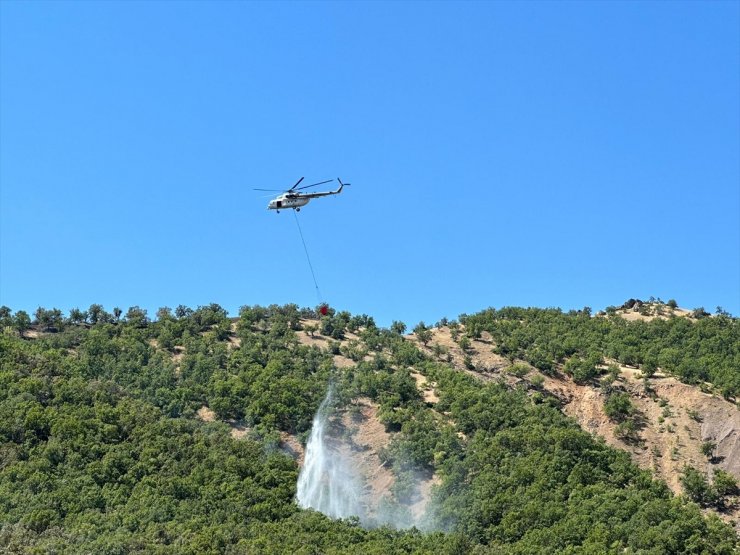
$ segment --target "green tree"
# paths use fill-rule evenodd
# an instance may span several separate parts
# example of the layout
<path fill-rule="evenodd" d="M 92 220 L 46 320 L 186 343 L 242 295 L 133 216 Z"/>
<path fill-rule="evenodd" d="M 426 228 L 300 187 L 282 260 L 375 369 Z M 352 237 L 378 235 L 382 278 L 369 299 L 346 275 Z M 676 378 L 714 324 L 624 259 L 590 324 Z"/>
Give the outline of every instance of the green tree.
<path fill-rule="evenodd" d="M 82 324 L 86 321 L 88 317 L 88 313 L 77 308 L 70 309 L 68 319 L 71 324 L 76 325 Z"/>
<path fill-rule="evenodd" d="M 198 326 L 203 330 L 218 324 L 228 318 L 228 312 L 219 305 L 215 303 L 212 303 L 206 306 L 200 306 L 191 316 Z"/>
<path fill-rule="evenodd" d="M 126 314 L 125 319 L 127 323 L 136 327 L 141 328 L 146 327 L 149 321 L 146 310 L 141 308 L 137 306 L 131 306 L 128 310 Z"/>
<path fill-rule="evenodd" d="M 705 475 L 692 467 L 686 465 L 682 471 L 681 475 L 679 479 L 686 495 L 692 500 L 702 505 L 709 505 L 715 503 L 717 499 L 716 492 L 710 486 Z"/>
<path fill-rule="evenodd" d="M 191 316 L 193 312 L 192 309 L 184 305 L 180 304 L 175 308 L 175 314 L 176 318 L 181 319 L 187 318 Z"/>
<path fill-rule="evenodd" d="M 628 443 L 639 442 L 639 431 L 637 425 L 633 419 L 627 419 L 620 422 L 615 428 L 615 436 Z"/>
<path fill-rule="evenodd" d="M 319 330 L 319 326 L 316 324 L 308 324 L 304 326 L 304 331 L 306 335 L 308 335 L 313 338 L 314 337 L 316 332 Z"/>
<path fill-rule="evenodd" d="M 402 335 L 405 333 L 406 329 L 406 324 L 401 321 L 396 321 L 394 320 L 391 325 L 390 330 L 394 333 L 398 335 Z"/>
<path fill-rule="evenodd" d="M 95 325 L 99 323 L 103 323 L 107 321 L 107 314 L 104 309 L 102 305 L 98 304 L 92 304 L 88 309 L 89 320 L 92 325 Z"/>
<path fill-rule="evenodd" d="M 709 440 L 703 442 L 700 448 L 701 452 L 707 459 L 712 460 L 714 457 L 714 453 L 717 446 L 715 442 Z"/>
<path fill-rule="evenodd" d="M 459 336 L 459 338 L 457 342 L 459 347 L 464 353 L 468 352 L 471 346 L 471 344 L 470 339 L 465 335 L 461 335 L 463 336 Z"/>
<path fill-rule="evenodd" d="M 432 346 L 432 351 L 435 357 L 439 360 L 441 360 L 444 356 L 448 354 L 448 349 L 444 346 L 438 343 L 434 343 Z"/>
<path fill-rule="evenodd" d="M 0 328 L 9 327 L 7 326 L 12 326 L 13 322 L 11 314 L 11 309 L 6 306 L 0 306 Z"/>
<path fill-rule="evenodd" d="M 49 311 L 43 307 L 39 306 L 34 313 L 34 323 L 43 329 L 50 327 L 50 318 Z"/>
<path fill-rule="evenodd" d="M 696 308 L 692 311 L 691 316 L 696 319 L 701 319 L 707 317 L 711 315 L 703 308 L 705 307 L 700 307 Z"/>
<path fill-rule="evenodd" d="M 628 393 L 624 392 L 617 392 L 607 396 L 604 405 L 604 410 L 607 416 L 612 420 L 616 422 L 622 422 L 634 414 L 635 408 Z"/>
<path fill-rule="evenodd" d="M 165 306 L 157 309 L 156 316 L 157 321 L 169 320 L 173 320 L 172 308 Z"/>
<path fill-rule="evenodd" d="M 168 322 L 166 323 L 170 325 L 163 325 L 160 330 L 157 336 L 157 340 L 160 348 L 170 351 L 173 351 L 176 344 L 176 339 L 175 334 L 173 330 L 173 326 Z"/>
<path fill-rule="evenodd" d="M 598 356 L 590 356 L 587 358 L 583 358 L 575 356 L 569 359 L 565 364 L 563 370 L 565 373 L 572 376 L 574 381 L 579 384 L 583 384 L 588 382 L 597 376 L 599 372 L 597 365 L 600 361 Z"/>
<path fill-rule="evenodd" d="M 618 364 L 610 363 L 607 368 L 607 375 L 606 380 L 609 384 L 613 384 L 618 379 L 620 374 L 620 369 Z"/>
<path fill-rule="evenodd" d="M 644 376 L 648 378 L 653 377 L 658 368 L 657 363 L 658 362 L 652 357 L 645 360 L 645 361 L 641 366 L 641 371 Z"/>
<path fill-rule="evenodd" d="M 433 336 L 431 329 L 427 328 L 423 321 L 422 321 L 414 327 L 413 331 L 419 341 L 425 346 L 429 343 Z"/>
<path fill-rule="evenodd" d="M 717 494 L 723 502 L 729 496 L 733 496 L 738 494 L 738 483 L 736 478 L 726 471 L 719 469 L 714 470 L 713 486 Z"/>
<path fill-rule="evenodd" d="M 25 311 L 21 310 L 15 313 L 13 321 L 13 326 L 17 331 L 21 337 L 24 337 L 25 332 L 31 327 L 31 319 L 29 315 Z"/>
<path fill-rule="evenodd" d="M 63 316 L 61 310 L 56 308 L 50 309 L 46 309 L 39 306 L 35 312 L 35 320 L 43 331 L 52 332 L 57 332 L 62 330 L 63 326 Z"/>
<path fill-rule="evenodd" d="M 457 342 L 458 339 L 460 335 L 460 326 L 458 322 L 457 321 L 454 321 L 450 322 L 448 326 L 449 326 L 450 334 L 453 341 Z"/>

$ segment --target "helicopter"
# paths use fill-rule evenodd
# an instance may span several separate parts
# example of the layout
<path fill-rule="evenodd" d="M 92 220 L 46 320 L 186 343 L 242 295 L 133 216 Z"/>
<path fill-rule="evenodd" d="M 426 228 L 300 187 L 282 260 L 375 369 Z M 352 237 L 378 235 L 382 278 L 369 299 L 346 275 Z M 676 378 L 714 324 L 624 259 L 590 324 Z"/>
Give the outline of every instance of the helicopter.
<path fill-rule="evenodd" d="M 338 194 L 341 193 L 344 186 L 349 186 L 351 183 L 343 183 L 338 177 L 337 180 L 340 184 L 339 188 L 335 191 L 311 192 L 300 192 L 305 189 L 331 182 L 332 180 L 328 180 L 300 187 L 297 186 L 305 179 L 302 176 L 290 189 L 281 191 L 283 193 L 269 202 L 267 206 L 268 210 L 276 210 L 277 214 L 282 209 L 287 209 L 291 208 L 298 211 L 311 200 L 309 199 Z M 269 189 L 253 189 L 260 191 L 280 191 Z"/>

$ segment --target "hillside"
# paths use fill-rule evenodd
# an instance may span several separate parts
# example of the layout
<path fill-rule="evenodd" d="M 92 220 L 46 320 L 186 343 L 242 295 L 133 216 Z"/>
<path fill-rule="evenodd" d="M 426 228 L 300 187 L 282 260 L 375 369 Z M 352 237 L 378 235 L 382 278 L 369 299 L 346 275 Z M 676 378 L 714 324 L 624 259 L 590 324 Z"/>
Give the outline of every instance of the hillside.
<path fill-rule="evenodd" d="M 726 471 L 740 481 L 740 411 L 735 403 L 710 392 L 711 388 L 685 384 L 659 370 L 646 379 L 638 368 L 609 361 L 618 371 L 613 381 L 614 386 L 627 393 L 639 418 L 639 433 L 629 437 L 619 433 L 618 423 L 607 415 L 604 407 L 608 394 L 600 382 L 578 383 L 566 374 L 550 376 L 525 363 L 526 374 L 521 374 L 522 360 L 515 363 L 495 353 L 490 334 L 484 331 L 478 339 L 468 338 L 468 344 L 459 341 L 459 336 L 466 337 L 464 326 L 457 327 L 458 341 L 453 340 L 453 331 L 447 325 L 430 328 L 431 336 L 425 347 L 414 333 L 405 336 L 431 357 L 448 362 L 455 368 L 484 381 L 503 379 L 512 387 L 523 384 L 531 388 L 534 381 L 542 391 L 557 398 L 564 413 L 575 419 L 584 430 L 602 438 L 610 445 L 628 452 L 635 463 L 666 482 L 676 495 L 683 492 L 680 478 L 685 467 L 689 466 L 710 477 L 718 469 Z M 692 311 L 679 308 L 657 310 L 648 303 L 615 311 L 615 315 L 631 322 L 676 317 L 692 319 Z M 740 507 L 737 499 L 732 499 L 717 512 L 725 520 L 737 526 L 740 533 Z M 421 374 L 412 373 L 427 404 L 435 404 L 438 398 L 433 388 Z M 330 340 L 322 336 L 310 337 L 302 333 L 299 338 L 302 343 L 327 347 Z M 354 362 L 342 355 L 334 355 L 334 363 L 341 368 L 352 366 Z M 346 350 L 348 343 L 358 341 L 356 334 L 347 334 L 340 343 Z M 711 457 L 702 452 L 702 446 L 708 443 L 715 444 Z M 304 321 L 305 326 L 318 325 L 317 321 Z"/>
<path fill-rule="evenodd" d="M 504 552 L 508 553 L 669 551 L 679 553 L 735 553 L 738 538 L 714 513 L 731 520 L 737 502 L 736 405 L 712 392 L 715 387 L 729 393 L 734 382 L 726 372 L 737 353 L 737 321 L 729 317 L 672 319 L 619 323 L 620 315 L 599 316 L 519 309 L 487 311 L 429 328 L 421 324 L 405 337 L 403 324 L 378 329 L 370 316 L 332 312 L 319 320 L 313 311 L 292 306 L 244 307 L 233 320 L 217 305 L 159 311 L 154 322 L 139 308 L 112 315 L 96 309 L 64 318 L 52 311 L 22 327 L 6 312 L 0 352 L 0 546 L 6 551 L 215 553 L 284 552 Z M 363 519 L 332 520 L 295 504 L 296 486 L 314 416 L 330 388 L 334 390 L 326 442 L 330 456 L 341 457 L 362 483 Z M 713 366 L 702 371 L 713 382 L 698 388 L 668 376 L 674 367 L 651 366 L 654 353 L 660 359 L 668 336 L 675 345 L 689 344 L 699 330 L 703 343 L 667 359 L 686 380 L 686 368 L 712 356 Z M 419 526 L 426 531 L 376 529 L 372 522 Z M 715 441 L 710 461 L 701 452 L 703 440 Z M 651 374 L 647 385 L 625 356 Z M 590 351 L 604 347 L 601 358 Z"/>
<path fill-rule="evenodd" d="M 437 345 L 442 346 L 453 367 L 485 381 L 503 378 L 512 388 L 522 384 L 531 389 L 533 382 L 542 391 L 556 397 L 565 414 L 575 419 L 584 430 L 603 438 L 608 444 L 628 452 L 635 463 L 665 481 L 675 494 L 684 492 L 680 480 L 682 469 L 688 465 L 710 476 L 717 469 L 725 470 L 740 481 L 740 412 L 736 404 L 715 394 L 704 392 L 700 387 L 683 383 L 659 371 L 646 380 L 638 368 L 615 364 L 618 369 L 614 384 L 629 395 L 640 420 L 639 431 L 634 438 L 618 434 L 618 423 L 608 417 L 604 407 L 607 395 L 599 383 L 579 384 L 565 374 L 551 376 L 519 361 L 516 367 L 508 360 L 493 353 L 493 345 L 487 333 L 479 339 L 472 339 L 465 351 L 452 339 L 448 326 L 431 329 L 432 337 L 425 348 L 413 334 L 406 336 L 433 357 Z M 735 500 L 718 513 L 726 520 L 737 525 L 740 514 Z M 702 452 L 702 445 L 708 442 L 716 444 L 712 458 Z M 630 317 L 631 322 L 641 318 Z"/>

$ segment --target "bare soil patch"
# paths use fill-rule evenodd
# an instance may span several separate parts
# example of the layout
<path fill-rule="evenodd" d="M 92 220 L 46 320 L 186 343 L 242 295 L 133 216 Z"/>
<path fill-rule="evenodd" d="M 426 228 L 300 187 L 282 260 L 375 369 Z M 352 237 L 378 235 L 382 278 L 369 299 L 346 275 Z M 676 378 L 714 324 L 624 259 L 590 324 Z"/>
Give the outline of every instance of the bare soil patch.
<path fill-rule="evenodd" d="M 347 453 L 353 460 L 360 475 L 365 478 L 365 504 L 369 507 L 374 507 L 381 498 L 390 496 L 390 489 L 395 481 L 395 477 L 389 468 L 381 460 L 380 451 L 389 444 L 391 437 L 378 417 L 378 406 L 369 399 L 365 398 L 356 399 L 353 407 L 341 415 L 341 423 L 347 432 L 350 447 Z"/>
<path fill-rule="evenodd" d="M 196 413 L 197 418 L 205 422 L 214 422 L 217 418 L 215 412 L 208 407 L 204 405 L 199 409 Z"/>
<path fill-rule="evenodd" d="M 338 417 L 341 437 L 335 436 L 333 442 L 336 449 L 351 460 L 353 465 L 365 485 L 361 501 L 370 516 L 375 516 L 378 507 L 385 500 L 393 499 L 392 488 L 396 479 L 388 464 L 385 464 L 381 455 L 382 450 L 387 447 L 392 439 L 392 434 L 386 431 L 378 416 L 378 406 L 368 398 L 360 398 L 355 400 L 352 406 Z M 434 475 L 425 475 L 419 474 L 416 484 L 416 490 L 406 506 L 416 519 L 421 518 L 428 504 L 433 484 L 439 483 L 439 479 Z"/>
<path fill-rule="evenodd" d="M 285 432 L 280 431 L 280 436 L 281 440 L 280 447 L 295 460 L 298 466 L 302 466 L 304 461 L 305 449 L 296 436 Z"/>
<path fill-rule="evenodd" d="M 225 422 L 231 427 L 230 432 L 231 436 L 235 439 L 242 439 L 246 437 L 251 429 L 242 422 L 233 420 L 229 420 Z"/>
<path fill-rule="evenodd" d="M 422 394 L 425 402 L 433 404 L 437 403 L 439 399 L 434 389 L 435 384 L 429 383 L 426 377 L 418 372 L 410 372 L 416 383 L 417 388 Z"/>
<path fill-rule="evenodd" d="M 232 322 L 230 326 L 230 334 L 227 339 L 229 347 L 233 349 L 241 347 L 241 339 L 236 335 L 237 327 L 237 322 Z"/>
<path fill-rule="evenodd" d="M 668 319 L 671 317 L 677 317 L 692 318 L 692 311 L 686 310 L 687 309 L 676 308 L 672 310 L 666 306 L 662 306 L 662 309 L 658 309 L 658 305 L 651 305 L 651 314 L 641 314 L 638 310 L 632 309 L 619 309 L 616 313 L 618 316 L 628 321 L 644 321 L 648 322 L 657 318 L 660 319 Z"/>
<path fill-rule="evenodd" d="M 250 429 L 241 422 L 233 420 L 229 420 L 224 422 L 230 426 L 230 433 L 233 438 L 238 439 L 244 438 L 249 433 Z M 211 409 L 204 405 L 196 413 L 196 417 L 203 422 L 214 422 L 218 420 L 216 413 Z"/>

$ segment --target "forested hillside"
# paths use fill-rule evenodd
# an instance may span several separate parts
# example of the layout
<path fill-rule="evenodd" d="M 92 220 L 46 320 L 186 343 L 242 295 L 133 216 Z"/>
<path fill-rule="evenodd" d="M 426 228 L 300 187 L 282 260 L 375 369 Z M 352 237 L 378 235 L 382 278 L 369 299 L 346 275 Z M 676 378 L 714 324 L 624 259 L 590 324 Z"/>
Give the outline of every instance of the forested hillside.
<path fill-rule="evenodd" d="M 558 400 L 527 380 L 513 387 L 502 380 L 479 381 L 404 337 L 405 325 L 396 321 L 389 330 L 377 327 L 371 317 L 331 311 L 324 317 L 296 306 L 244 307 L 233 321 L 219 305 L 159 310 L 154 320 L 138 307 L 109 313 L 97 304 L 86 311 L 38 310 L 33 321 L 26 313 L 0 308 L 0 550 L 11 552 L 308 553 L 737 553 L 737 538 L 732 528 L 698 506 L 732 498 L 737 487 L 731 478 L 693 481 L 706 497 L 674 496 L 666 485 L 632 463 L 628 455 L 591 436 L 561 412 Z M 505 309 L 460 317 L 458 341 L 489 333 L 497 352 L 513 361 L 525 360 L 546 372 L 567 372 L 585 381 L 609 370 L 602 362 L 609 358 L 675 373 L 687 381 L 710 381 L 729 398 L 739 392 L 738 321 L 725 314 L 696 320 L 673 318 L 634 322 L 555 310 Z M 439 476 L 427 530 L 363 529 L 356 520 L 335 521 L 295 504 L 298 465 L 280 446 L 281 432 L 305 441 L 313 417 L 331 382 L 339 409 L 364 396 L 379 405 L 379 417 L 393 437 L 383 455 L 402 489 L 419 470 Z M 223 421 L 241 421 L 249 430 L 246 438 L 234 439 L 226 422 L 203 422 L 194 417 L 206 405 Z M 435 388 L 435 403 L 425 400 L 414 378 L 419 373 Z M 312 335 L 329 338 L 325 348 L 305 344 Z M 419 325 L 415 334 L 423 344 L 427 327 Z M 339 355 L 353 364 L 336 364 Z"/>
<path fill-rule="evenodd" d="M 567 363 L 564 369 L 580 381 L 588 381 L 599 374 L 597 366 L 609 358 L 627 365 L 639 366 L 649 377 L 659 368 L 688 383 L 710 382 L 727 398 L 731 399 L 740 394 L 740 323 L 719 308 L 717 316 L 711 317 L 702 309 L 693 310 L 692 317 L 675 317 L 675 301 L 669 303 L 642 303 L 639 309 L 647 318 L 632 322 L 620 316 L 614 306 L 602 315 L 592 317 L 590 309 L 565 313 L 558 309 L 516 308 L 490 309 L 471 316 L 460 317 L 470 336 L 479 336 L 483 330 L 490 333 L 496 345 L 496 352 L 511 359 L 523 359 L 544 372 L 556 370 L 559 364 Z"/>

